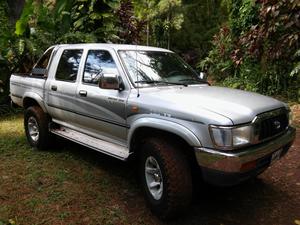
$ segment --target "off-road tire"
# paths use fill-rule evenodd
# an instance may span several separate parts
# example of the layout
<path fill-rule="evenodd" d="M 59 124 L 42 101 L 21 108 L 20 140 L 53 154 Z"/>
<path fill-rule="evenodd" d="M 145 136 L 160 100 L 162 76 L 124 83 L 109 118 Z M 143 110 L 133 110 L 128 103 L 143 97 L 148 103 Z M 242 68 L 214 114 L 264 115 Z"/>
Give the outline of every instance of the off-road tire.
<path fill-rule="evenodd" d="M 184 213 L 190 204 L 191 203 L 193 187 L 192 182 L 192 178 L 189 164 L 187 158 L 180 149 L 180 145 L 177 145 L 171 141 L 153 137 L 146 140 L 142 146 L 140 155 L 139 166 L 139 172 L 144 195 L 147 203 L 152 212 L 160 218 L 165 220 L 172 219 Z M 148 157 L 154 157 L 160 168 L 163 181 L 163 190 L 161 198 L 157 200 L 153 197 L 148 188 L 145 173 L 145 164 Z"/>
<path fill-rule="evenodd" d="M 47 114 L 38 106 L 31 106 L 26 109 L 24 113 L 24 126 L 27 139 L 30 145 L 40 150 L 44 150 L 48 148 L 50 144 L 52 139 L 52 135 L 49 131 L 48 126 L 49 122 L 49 118 Z M 39 136 L 37 140 L 33 140 L 29 134 L 28 121 L 31 117 L 35 118 L 36 121 L 38 126 Z"/>

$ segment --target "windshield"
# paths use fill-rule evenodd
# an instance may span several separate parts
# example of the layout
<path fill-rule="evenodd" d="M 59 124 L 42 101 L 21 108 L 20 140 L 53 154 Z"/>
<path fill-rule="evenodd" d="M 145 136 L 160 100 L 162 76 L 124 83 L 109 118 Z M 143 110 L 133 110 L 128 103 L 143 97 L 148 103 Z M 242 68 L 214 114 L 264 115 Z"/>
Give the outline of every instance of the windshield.
<path fill-rule="evenodd" d="M 139 51 L 129 50 L 127 51 L 118 51 L 121 57 L 131 79 L 135 86 L 139 84 L 156 85 L 184 85 L 202 83 L 207 83 L 204 81 L 202 81 L 194 70 L 174 53 L 167 52 L 151 51 Z"/>

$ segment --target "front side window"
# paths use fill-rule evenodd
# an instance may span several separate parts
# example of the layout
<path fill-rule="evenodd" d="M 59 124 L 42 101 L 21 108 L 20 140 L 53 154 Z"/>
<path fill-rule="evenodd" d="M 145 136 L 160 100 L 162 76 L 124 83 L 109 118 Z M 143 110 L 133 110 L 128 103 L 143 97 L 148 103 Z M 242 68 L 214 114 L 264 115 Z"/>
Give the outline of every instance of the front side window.
<path fill-rule="evenodd" d="M 82 55 L 83 50 L 77 49 L 67 49 L 69 50 L 64 50 L 64 51 L 60 59 L 56 73 L 56 78 L 57 80 L 70 81 L 76 81 L 77 76 L 80 62 Z"/>
<path fill-rule="evenodd" d="M 140 84 L 155 85 L 161 85 L 184 84 L 184 85 L 191 84 L 196 84 L 205 82 L 202 81 L 194 70 L 174 53 L 169 52 L 153 51 L 139 51 L 130 50 L 126 51 L 118 51 L 121 57 L 123 62 L 134 85 Z"/>
<path fill-rule="evenodd" d="M 117 67 L 111 55 L 108 51 L 102 50 L 89 50 L 85 66 L 83 80 L 84 83 L 94 84 L 98 84 L 100 78 L 102 74 L 116 74 L 117 76 L 118 72 Z"/>

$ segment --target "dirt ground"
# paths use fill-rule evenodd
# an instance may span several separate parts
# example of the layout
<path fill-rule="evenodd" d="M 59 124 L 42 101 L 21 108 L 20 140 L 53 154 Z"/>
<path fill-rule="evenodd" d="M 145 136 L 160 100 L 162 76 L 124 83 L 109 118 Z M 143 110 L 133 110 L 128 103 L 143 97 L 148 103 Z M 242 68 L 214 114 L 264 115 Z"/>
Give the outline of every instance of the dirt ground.
<path fill-rule="evenodd" d="M 193 203 L 185 216 L 172 222 L 164 223 L 154 217 L 145 205 L 132 165 L 120 161 L 67 141 L 59 142 L 54 149 L 47 151 L 37 151 L 29 147 L 23 132 L 22 115 L 0 121 L 0 225 L 7 224 L 81 224 L 105 224 L 116 225 L 123 224 L 138 225 L 142 224 L 157 225 L 167 224 L 174 225 L 290 225 L 300 224 L 300 129 L 298 129 L 296 140 L 287 155 L 257 178 L 236 187 L 224 188 L 205 187 Z"/>
<path fill-rule="evenodd" d="M 292 106 L 291 105 L 291 110 L 293 114 L 293 125 L 298 128 L 300 128 L 300 104 L 296 104 Z"/>

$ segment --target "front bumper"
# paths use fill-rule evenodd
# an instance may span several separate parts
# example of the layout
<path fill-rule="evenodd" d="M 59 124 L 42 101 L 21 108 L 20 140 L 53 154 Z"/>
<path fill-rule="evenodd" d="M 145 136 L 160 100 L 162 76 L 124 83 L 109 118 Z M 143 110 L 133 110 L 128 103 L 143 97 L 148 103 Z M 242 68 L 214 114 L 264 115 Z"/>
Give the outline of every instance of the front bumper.
<path fill-rule="evenodd" d="M 272 154 L 277 151 L 281 150 L 280 158 L 287 153 L 295 138 L 296 132 L 296 128 L 289 127 L 285 133 L 278 137 L 267 142 L 248 147 L 248 148 L 240 150 L 236 150 L 229 152 L 220 151 L 206 148 L 195 148 L 196 157 L 198 164 L 201 168 L 203 179 L 207 182 L 213 184 L 224 186 L 237 184 L 264 171 L 271 163 Z"/>

